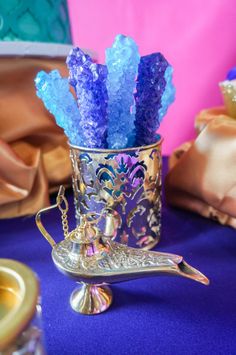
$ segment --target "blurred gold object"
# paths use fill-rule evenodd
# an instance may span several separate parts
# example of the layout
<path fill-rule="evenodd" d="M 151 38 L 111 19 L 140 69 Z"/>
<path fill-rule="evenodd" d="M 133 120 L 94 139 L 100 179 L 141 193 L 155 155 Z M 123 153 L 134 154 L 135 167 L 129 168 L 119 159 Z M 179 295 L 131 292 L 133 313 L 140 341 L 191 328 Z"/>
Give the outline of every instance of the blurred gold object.
<path fill-rule="evenodd" d="M 52 259 L 59 271 L 81 283 L 82 287 L 73 292 L 70 299 L 71 306 L 75 311 L 86 314 L 96 314 L 105 311 L 110 305 L 112 301 L 112 294 L 107 284 L 163 274 L 177 275 L 189 278 L 207 285 L 209 282 L 207 278 L 198 271 L 187 264 L 181 256 L 171 254 L 148 251 L 130 247 L 113 241 L 110 234 L 110 230 L 115 233 L 113 225 L 111 229 L 105 228 L 109 231 L 107 235 L 102 234 L 98 228 L 98 224 L 102 218 L 108 219 L 108 223 L 110 223 L 110 215 L 114 212 L 105 209 L 100 213 L 90 213 L 80 216 L 80 223 L 75 229 L 68 233 L 64 233 L 65 239 L 57 244 L 45 229 L 42 224 L 41 219 L 41 214 L 58 206 L 63 216 L 68 212 L 68 206 L 64 194 L 64 188 L 61 187 L 58 194 L 56 204 L 49 208 L 44 209 L 38 212 L 36 216 L 36 222 L 39 229 L 52 247 Z"/>
<path fill-rule="evenodd" d="M 217 107 L 201 111 L 197 116 L 195 122 L 195 126 L 201 132 L 195 140 L 190 142 L 186 142 L 174 150 L 168 161 L 169 167 L 169 171 L 165 179 L 165 192 L 166 202 L 171 205 L 177 207 L 192 211 L 217 222 L 224 225 L 228 225 L 236 229 L 236 165 L 235 161 L 236 153 L 236 120 L 226 114 L 226 110 L 222 107 Z"/>
<path fill-rule="evenodd" d="M 224 102 L 227 112 L 228 113 L 230 117 L 236 118 L 236 80 L 226 80 L 224 81 L 219 83 L 220 88 L 223 96 Z"/>
<path fill-rule="evenodd" d="M 30 341 L 31 343 L 30 348 L 36 350 L 39 355 L 44 353 L 40 339 L 41 335 L 41 331 L 32 326 L 31 321 L 35 318 L 38 301 L 39 291 L 39 287 L 37 279 L 34 273 L 26 266 L 16 261 L 7 259 L 0 259 L 0 353 L 9 355 L 15 353 L 18 349 L 19 353 L 24 349 L 23 353 L 32 354 L 36 352 L 27 352 L 27 346 Z"/>
<path fill-rule="evenodd" d="M 196 115 L 194 125 L 195 130 L 198 136 L 199 133 L 200 134 L 213 119 L 221 117 L 223 119 L 229 119 L 229 116 L 227 115 L 226 108 L 223 106 L 219 106 L 217 107 L 213 107 L 209 109 L 206 109 L 202 110 Z M 187 142 L 185 143 L 191 145 L 192 142 Z M 178 150 L 178 149 L 179 148 L 175 149 Z"/>

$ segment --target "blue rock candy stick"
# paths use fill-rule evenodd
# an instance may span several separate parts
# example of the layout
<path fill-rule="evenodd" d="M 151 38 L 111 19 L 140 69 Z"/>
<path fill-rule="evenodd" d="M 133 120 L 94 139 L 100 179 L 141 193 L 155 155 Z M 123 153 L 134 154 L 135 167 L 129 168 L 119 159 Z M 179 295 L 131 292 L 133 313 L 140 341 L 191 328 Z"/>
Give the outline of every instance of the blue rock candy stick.
<path fill-rule="evenodd" d="M 138 71 L 137 84 L 137 92 L 135 93 L 136 109 L 135 125 L 136 127 L 136 145 L 140 146 L 154 143 L 156 139 L 156 131 L 160 125 L 160 120 L 159 111 L 161 108 L 161 99 L 166 87 L 165 72 L 169 64 L 161 53 L 154 53 L 152 54 L 141 57 Z"/>
<path fill-rule="evenodd" d="M 166 82 L 166 86 L 164 92 L 162 96 L 161 103 L 161 108 L 160 108 L 158 113 L 159 115 L 159 121 L 161 122 L 167 111 L 170 105 L 174 102 L 175 98 L 175 95 L 176 91 L 172 81 L 173 75 L 173 70 L 172 66 L 169 65 L 166 69 L 164 76 Z"/>
<path fill-rule="evenodd" d="M 107 148 L 107 129 L 108 125 L 107 108 L 107 104 L 108 98 L 106 86 L 107 68 L 103 65 L 97 64 L 92 62 L 91 58 L 78 48 L 73 48 L 67 58 L 67 64 L 69 71 L 69 82 L 75 89 L 81 117 L 80 123 L 86 142 L 86 146 L 90 148 Z"/>
<path fill-rule="evenodd" d="M 72 95 L 69 90 L 69 84 L 67 79 L 61 77 L 59 72 L 57 70 L 53 70 L 48 75 L 45 71 L 40 71 L 37 75 L 35 79 L 35 84 L 37 91 L 36 90 L 37 95 L 43 102 L 48 111 L 54 115 L 57 124 L 64 129 L 65 133 L 68 138 L 70 143 L 76 145 L 83 145 L 84 140 L 81 133 L 80 124 L 80 114 L 77 105 L 76 101 Z"/>
<path fill-rule="evenodd" d="M 137 45 L 132 38 L 121 35 L 117 35 L 111 48 L 106 49 L 106 63 L 108 71 L 107 83 L 108 99 L 109 97 L 108 106 L 108 117 L 109 121 L 108 130 L 108 148 L 118 149 L 133 146 L 135 137 L 135 127 L 134 123 L 135 117 L 135 111 L 134 92 L 136 84 L 135 81 L 137 75 L 140 58 Z"/>

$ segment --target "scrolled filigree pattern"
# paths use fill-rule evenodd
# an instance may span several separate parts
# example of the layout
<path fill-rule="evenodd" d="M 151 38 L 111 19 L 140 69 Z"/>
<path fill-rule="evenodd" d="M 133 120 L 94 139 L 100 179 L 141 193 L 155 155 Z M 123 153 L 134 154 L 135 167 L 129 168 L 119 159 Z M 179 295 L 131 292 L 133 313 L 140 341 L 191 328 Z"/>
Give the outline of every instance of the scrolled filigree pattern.
<path fill-rule="evenodd" d="M 80 213 L 95 212 L 100 212 L 104 207 L 108 207 L 116 211 L 121 221 L 118 229 L 114 235 L 117 241 L 127 244 L 131 246 L 149 249 L 156 245 L 160 237 L 161 190 L 161 140 L 155 145 L 133 149 L 134 148 L 116 151 L 108 150 L 96 150 L 92 151 L 75 147 L 71 147 L 70 153 L 73 170 L 72 178 L 77 222 L 79 223 L 79 217 Z M 104 225 L 100 225 L 101 229 L 104 230 Z"/>

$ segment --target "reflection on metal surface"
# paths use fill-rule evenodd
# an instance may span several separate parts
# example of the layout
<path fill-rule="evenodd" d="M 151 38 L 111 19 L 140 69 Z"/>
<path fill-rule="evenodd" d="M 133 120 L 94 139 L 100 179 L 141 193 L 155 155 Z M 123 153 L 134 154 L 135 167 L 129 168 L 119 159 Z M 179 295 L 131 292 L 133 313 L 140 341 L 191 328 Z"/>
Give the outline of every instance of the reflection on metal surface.
<path fill-rule="evenodd" d="M 112 299 L 111 291 L 106 284 L 108 284 L 151 276 L 156 276 L 164 274 L 183 276 L 207 285 L 209 282 L 207 278 L 197 270 L 186 263 L 181 256 L 170 254 L 137 249 L 124 245 L 113 240 L 112 235 L 104 235 L 98 227 L 99 224 L 103 218 L 107 220 L 107 214 L 110 222 L 111 210 L 104 208 L 100 214 L 96 213 L 80 214 L 80 224 L 73 230 L 67 234 L 64 233 L 65 239 L 57 244 L 51 242 L 52 238 L 44 228 L 41 221 L 41 213 L 51 209 L 50 208 L 39 211 L 36 217 L 37 225 L 44 236 L 52 246 L 52 259 L 57 268 L 64 274 L 73 278 L 78 282 L 82 283 L 81 289 L 74 291 L 70 300 L 72 308 L 80 313 L 89 314 L 95 314 L 103 312 L 110 306 Z M 65 201 L 64 190 L 61 188 L 58 195 L 56 205 L 64 214 L 66 210 L 61 208 L 62 201 Z M 114 230 L 113 226 L 109 231 Z"/>
<path fill-rule="evenodd" d="M 70 303 L 73 310 L 80 313 L 85 314 L 94 315 L 103 312 L 111 305 L 112 301 L 112 293 L 109 287 L 105 285 L 94 285 L 83 283 L 81 283 L 81 288 L 75 289 L 71 295 L 70 299 Z"/>
<path fill-rule="evenodd" d="M 117 241 L 136 247 L 140 247 L 146 249 L 150 249 L 158 243 L 160 236 L 161 191 L 161 150 L 162 138 L 155 144 L 144 147 L 130 148 L 118 150 L 89 149 L 70 146 L 70 154 L 73 170 L 73 175 L 72 175 L 77 224 L 79 224 L 80 220 L 80 214 L 85 214 L 94 211 L 100 214 L 104 207 L 113 209 L 116 213 L 116 217 L 120 222 L 116 229 L 117 233 L 115 236 Z M 99 226 L 104 231 L 106 225 Z"/>
<path fill-rule="evenodd" d="M 29 268 L 22 264 L 13 260 L 5 259 L 0 259 L 0 354 L 6 355 L 15 354 L 36 354 L 41 355 L 45 353 L 42 344 L 42 331 L 37 320 L 37 311 L 39 291 L 38 286 L 38 282 L 34 273 Z"/>

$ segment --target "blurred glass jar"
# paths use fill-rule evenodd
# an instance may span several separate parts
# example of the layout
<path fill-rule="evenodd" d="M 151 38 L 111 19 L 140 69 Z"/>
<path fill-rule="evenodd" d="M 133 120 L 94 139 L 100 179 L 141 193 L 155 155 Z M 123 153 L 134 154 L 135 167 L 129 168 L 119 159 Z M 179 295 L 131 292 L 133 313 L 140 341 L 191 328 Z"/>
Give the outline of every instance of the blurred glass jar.
<path fill-rule="evenodd" d="M 39 355 L 46 354 L 43 345 L 43 337 L 41 323 L 41 310 L 39 292 L 39 284 L 36 276 L 31 269 L 21 263 L 8 259 L 0 259 L 0 354 L 7 355 L 13 354 L 16 355 L 29 355 L 34 354 Z"/>

